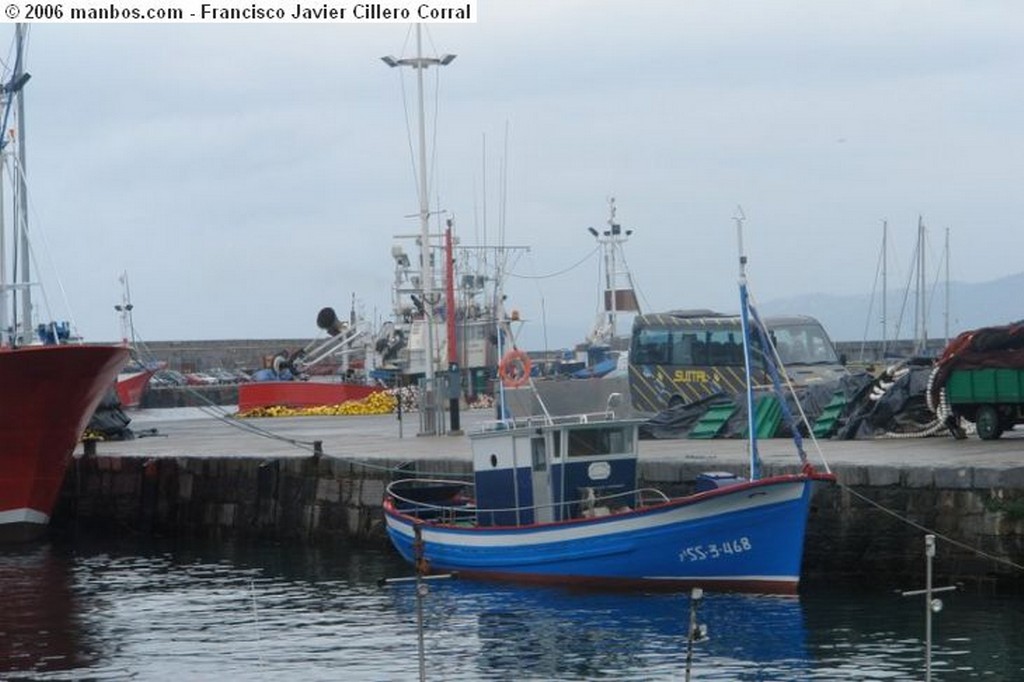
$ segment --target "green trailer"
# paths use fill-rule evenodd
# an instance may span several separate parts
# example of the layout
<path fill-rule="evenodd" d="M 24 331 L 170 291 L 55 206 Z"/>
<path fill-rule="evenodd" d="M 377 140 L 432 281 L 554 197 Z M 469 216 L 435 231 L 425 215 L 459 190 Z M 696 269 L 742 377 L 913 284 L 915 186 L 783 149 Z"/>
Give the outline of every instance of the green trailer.
<path fill-rule="evenodd" d="M 1024 423 L 1024 369 L 1012 368 L 984 368 L 980 369 L 953 369 L 946 383 L 946 394 L 950 409 L 955 417 L 964 418 L 975 423 L 979 437 L 984 440 L 998 439 L 1004 431 L 1011 429 L 1018 423 Z"/>

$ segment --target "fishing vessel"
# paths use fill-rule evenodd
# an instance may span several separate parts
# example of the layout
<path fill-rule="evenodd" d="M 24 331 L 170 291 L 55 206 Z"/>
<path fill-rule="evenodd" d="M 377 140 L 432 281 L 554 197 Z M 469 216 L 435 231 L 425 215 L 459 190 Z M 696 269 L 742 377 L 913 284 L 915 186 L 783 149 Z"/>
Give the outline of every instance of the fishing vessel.
<path fill-rule="evenodd" d="M 621 328 L 641 312 L 634 279 L 627 262 L 624 247 L 634 230 L 624 228 L 618 220 L 616 203 L 614 197 L 608 199 L 608 219 L 604 228 L 587 227 L 596 242 L 594 253 L 599 253 L 598 309 L 593 326 L 583 341 L 571 350 L 563 350 L 557 359 L 546 359 L 536 362 L 531 369 L 536 381 L 516 387 L 505 387 L 502 392 L 503 402 L 509 414 L 516 416 L 527 416 L 543 412 L 561 415 L 601 411 L 612 394 L 630 395 L 628 376 L 629 360 L 629 336 L 621 336 Z M 619 410 L 635 414 L 631 399 Z"/>
<path fill-rule="evenodd" d="M 121 405 L 126 408 L 137 408 L 141 403 L 142 398 L 149 383 L 154 374 L 161 369 L 162 364 L 150 365 L 132 364 L 125 367 L 116 378 L 116 391 Z"/>
<path fill-rule="evenodd" d="M 373 358 L 368 352 L 371 334 L 367 323 L 356 315 L 354 305 L 348 321 L 341 320 L 331 307 L 322 308 L 317 315 L 316 324 L 327 336 L 312 340 L 294 353 L 282 351 L 271 358 L 268 366 L 252 374 L 253 382 L 240 384 L 238 388 L 238 411 L 242 414 L 263 408 L 278 406 L 300 409 L 329 405 L 336 405 L 352 400 L 362 400 L 382 388 L 367 381 L 368 365 L 372 366 Z"/>
<path fill-rule="evenodd" d="M 114 306 L 120 317 L 122 336 L 122 344 L 129 348 L 133 360 L 118 373 L 115 386 L 118 399 L 122 407 L 131 409 L 139 407 L 150 380 L 159 370 L 164 368 L 167 363 L 156 361 L 143 361 L 139 355 L 132 314 L 134 307 L 131 297 L 127 271 L 118 278 L 122 288 L 122 302 Z"/>
<path fill-rule="evenodd" d="M 30 539 L 44 533 L 60 491 L 67 465 L 79 439 L 99 401 L 110 388 L 129 355 L 126 347 L 114 345 L 88 345 L 70 342 L 69 325 L 52 323 L 33 328 L 26 187 L 23 90 L 30 76 L 24 70 L 25 25 L 16 26 L 13 70 L 3 78 L 3 130 L 12 132 L 0 141 L 3 181 L 11 180 L 16 200 L 10 204 L 10 216 L 0 212 L 0 328 L 0 540 Z M 7 278 L 7 251 L 9 245 L 20 271 Z M 14 238 L 8 242 L 5 227 L 13 227 Z M 6 188 L 0 181 L 0 193 Z"/>
<path fill-rule="evenodd" d="M 394 235 L 391 250 L 395 276 L 391 288 L 391 318 L 373 326 L 354 310 L 348 321 L 338 321 L 331 308 L 322 309 L 316 323 L 329 334 L 326 339 L 312 341 L 308 347 L 273 360 L 291 377 L 302 376 L 317 362 L 350 357 L 361 358 L 353 379 L 335 375 L 328 381 L 280 381 L 278 367 L 270 367 L 264 376 L 273 382 L 259 381 L 240 387 L 238 410 L 284 404 L 301 407 L 329 404 L 323 400 L 358 399 L 382 386 L 420 385 L 421 434 L 434 434 L 444 431 L 443 418 L 450 385 L 455 395 L 462 386 L 471 400 L 488 389 L 499 356 L 497 332 L 502 282 L 512 260 L 527 249 L 521 246 L 468 245 L 460 241 L 453 218 L 446 218 L 443 227 L 430 225 L 430 216 L 447 211 L 431 211 L 428 203 L 426 123 L 424 113 L 424 71 L 450 65 L 456 55 L 424 56 L 421 24 L 416 24 L 416 56 L 381 58 L 390 67 L 409 67 L 415 71 L 417 84 L 418 138 L 418 232 Z"/>
<path fill-rule="evenodd" d="M 637 455 L 639 420 L 616 418 L 613 400 L 604 413 L 497 420 L 470 434 L 473 457 L 473 481 L 403 479 L 390 484 L 385 491 L 384 511 L 388 535 L 399 553 L 424 573 L 457 572 L 463 576 L 579 586 L 655 589 L 702 588 L 767 593 L 796 593 L 799 584 L 805 531 L 814 486 L 836 480 L 830 471 L 818 472 L 808 461 L 798 429 L 792 429 L 799 461 L 793 472 L 762 477 L 754 420 L 753 382 L 747 381 L 749 470 L 746 477 L 726 472 L 709 472 L 698 477 L 692 494 L 674 498 L 641 483 Z M 744 256 L 740 255 L 740 289 L 746 374 L 751 377 L 751 340 L 755 334 L 764 348 L 773 348 L 766 328 L 748 301 Z M 769 367 L 779 367 L 777 351 L 762 358 Z M 781 390 L 777 371 L 772 371 L 776 386 Z"/>

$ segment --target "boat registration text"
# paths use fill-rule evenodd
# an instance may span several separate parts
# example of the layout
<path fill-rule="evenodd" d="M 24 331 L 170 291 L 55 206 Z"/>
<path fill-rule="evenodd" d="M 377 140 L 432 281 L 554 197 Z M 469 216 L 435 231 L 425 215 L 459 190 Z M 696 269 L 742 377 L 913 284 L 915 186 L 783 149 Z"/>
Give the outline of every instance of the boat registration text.
<path fill-rule="evenodd" d="M 683 548 L 679 553 L 679 559 L 681 563 L 719 559 L 724 556 L 728 556 L 746 552 L 752 550 L 752 544 L 747 536 L 718 543 L 699 544 Z"/>

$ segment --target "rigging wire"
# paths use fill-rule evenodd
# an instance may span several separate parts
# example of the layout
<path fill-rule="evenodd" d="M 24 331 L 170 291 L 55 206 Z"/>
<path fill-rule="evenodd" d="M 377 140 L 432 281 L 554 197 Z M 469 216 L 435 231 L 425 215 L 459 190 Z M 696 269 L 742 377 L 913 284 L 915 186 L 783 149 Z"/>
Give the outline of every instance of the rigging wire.
<path fill-rule="evenodd" d="M 66 313 L 73 330 L 78 328 L 75 320 L 68 295 L 54 260 L 52 251 L 47 240 L 47 236 L 28 185 L 20 158 L 13 156 L 9 159 L 10 176 L 15 184 L 25 192 L 24 202 L 32 218 L 33 231 L 24 235 L 29 249 L 28 260 L 40 282 L 38 288 L 43 300 L 43 306 L 51 326 L 56 323 L 57 317 L 50 302 L 46 287 L 42 285 L 42 273 L 39 265 L 40 261 L 35 246 L 35 240 L 31 237 L 38 233 L 41 248 L 61 296 Z M 27 335 L 33 333 L 31 327 L 33 320 L 22 320 Z"/>
<path fill-rule="evenodd" d="M 875 299 L 882 270 L 882 265 L 885 258 L 884 247 L 879 252 L 870 300 L 863 333 L 859 356 L 859 360 L 863 363 L 868 335 L 871 323 Z M 886 292 L 883 292 L 882 297 L 886 296 Z"/>
<path fill-rule="evenodd" d="M 409 109 L 405 81 L 405 69 L 398 69 L 399 73 L 401 96 L 407 135 L 407 143 L 409 151 L 410 167 L 414 186 L 416 187 L 417 197 L 419 200 L 419 195 L 423 188 L 420 187 L 416 162 L 416 152 L 414 151 L 413 136 L 411 126 Z M 405 41 L 399 54 L 404 54 L 408 47 L 414 25 L 410 25 L 407 32 Z"/>
<path fill-rule="evenodd" d="M 954 546 L 968 551 L 988 560 L 1019 570 L 1024 572 L 1024 566 L 1011 560 L 998 557 L 988 553 L 914 521 L 858 492 L 845 484 L 837 483 L 841 490 L 850 494 L 867 503 L 873 507 L 916 529 L 932 535 Z"/>
<path fill-rule="evenodd" d="M 521 275 L 509 272 L 507 276 L 518 279 L 533 280 L 540 280 L 547 279 L 563 275 L 575 269 L 584 263 L 600 250 L 600 246 L 596 246 L 582 258 L 570 266 L 561 270 L 555 272 L 542 275 Z"/>

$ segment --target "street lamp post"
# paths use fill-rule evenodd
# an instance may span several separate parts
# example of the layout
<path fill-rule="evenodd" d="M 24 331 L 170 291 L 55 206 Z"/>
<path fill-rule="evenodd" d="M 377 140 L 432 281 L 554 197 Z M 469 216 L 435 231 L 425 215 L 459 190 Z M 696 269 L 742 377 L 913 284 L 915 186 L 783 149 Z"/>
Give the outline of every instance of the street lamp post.
<path fill-rule="evenodd" d="M 423 71 L 431 65 L 445 66 L 455 59 L 455 55 L 445 54 L 438 58 L 422 57 L 421 24 L 416 24 L 417 57 L 397 59 L 389 55 L 381 58 L 389 67 L 409 66 L 415 69 L 417 74 L 419 150 L 419 213 L 421 232 L 421 273 L 424 307 L 427 325 L 426 362 L 426 378 L 429 384 L 434 377 L 433 310 L 433 272 L 430 260 L 429 239 L 429 207 L 427 183 L 425 123 L 423 87 Z"/>

